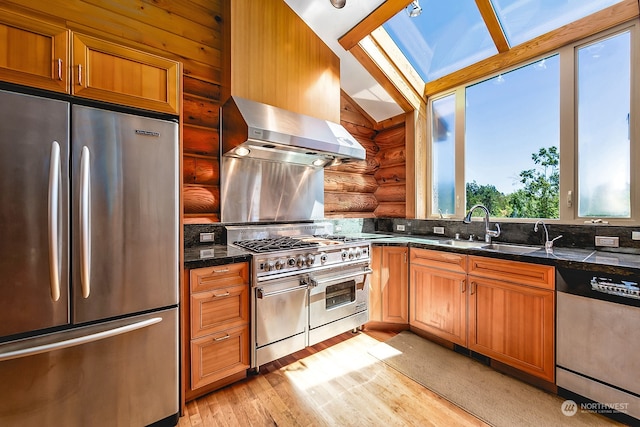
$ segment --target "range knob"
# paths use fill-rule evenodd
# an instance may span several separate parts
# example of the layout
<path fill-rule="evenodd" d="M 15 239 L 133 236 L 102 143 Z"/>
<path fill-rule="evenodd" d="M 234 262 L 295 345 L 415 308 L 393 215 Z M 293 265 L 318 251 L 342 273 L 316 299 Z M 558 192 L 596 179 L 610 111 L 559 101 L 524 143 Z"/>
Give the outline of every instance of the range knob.
<path fill-rule="evenodd" d="M 321 263 L 323 264 L 327 262 L 328 257 L 326 253 L 321 253 L 320 258 Z"/>
<path fill-rule="evenodd" d="M 286 263 L 287 262 L 283 259 L 278 259 L 275 263 L 275 268 L 276 270 L 280 270 L 285 267 Z"/>
<path fill-rule="evenodd" d="M 356 258 L 360 258 L 362 256 L 362 252 L 361 247 L 360 249 L 359 247 L 355 249 L 355 256 Z"/>
<path fill-rule="evenodd" d="M 306 266 L 311 267 L 314 263 L 315 259 L 315 255 L 313 254 L 307 254 L 305 260 Z"/>
<path fill-rule="evenodd" d="M 297 267 L 301 268 L 304 266 L 305 262 L 305 256 L 303 255 L 298 255 L 296 259 L 296 263 Z"/>
<path fill-rule="evenodd" d="M 342 251 L 341 249 L 341 257 L 344 262 L 347 259 L 348 255 L 348 254 L 347 250 L 343 249 Z"/>
<path fill-rule="evenodd" d="M 355 255 L 355 252 L 353 248 L 350 248 L 348 254 L 348 256 L 350 260 L 354 259 Z"/>
<path fill-rule="evenodd" d="M 268 260 L 265 266 L 265 270 L 268 271 L 273 271 L 275 268 L 275 262 L 272 260 Z"/>
<path fill-rule="evenodd" d="M 296 261 L 295 258 L 289 258 L 287 261 L 288 266 L 290 267 L 294 267 L 296 265 Z"/>

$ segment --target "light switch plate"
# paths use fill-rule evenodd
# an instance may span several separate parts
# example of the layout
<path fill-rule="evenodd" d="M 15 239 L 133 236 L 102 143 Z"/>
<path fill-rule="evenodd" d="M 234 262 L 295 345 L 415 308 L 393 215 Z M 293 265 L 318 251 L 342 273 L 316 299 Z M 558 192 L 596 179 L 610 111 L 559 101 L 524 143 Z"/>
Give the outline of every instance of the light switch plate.
<path fill-rule="evenodd" d="M 397 225 L 396 226 L 396 230 L 399 231 L 405 231 L 405 225 L 399 224 Z"/>
<path fill-rule="evenodd" d="M 211 232 L 212 233 L 200 233 L 200 242 L 213 242 L 214 240 L 215 234 Z"/>
<path fill-rule="evenodd" d="M 599 236 L 595 236 L 595 246 L 608 247 L 619 247 L 619 237 Z"/>

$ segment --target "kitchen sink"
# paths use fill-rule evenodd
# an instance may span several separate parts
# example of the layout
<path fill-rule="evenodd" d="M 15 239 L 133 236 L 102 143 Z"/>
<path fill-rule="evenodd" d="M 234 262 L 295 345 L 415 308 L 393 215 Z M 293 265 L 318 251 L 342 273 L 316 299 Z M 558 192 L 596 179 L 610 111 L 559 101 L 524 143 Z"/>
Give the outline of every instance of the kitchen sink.
<path fill-rule="evenodd" d="M 479 248 L 505 253 L 518 254 L 524 254 L 534 252 L 538 250 L 542 249 L 542 247 L 534 246 L 520 245 L 501 243 L 493 243 L 491 244 L 483 245 Z"/>
<path fill-rule="evenodd" d="M 467 248 L 481 248 L 486 243 L 478 241 L 458 240 L 447 240 L 445 241 L 440 242 L 440 244 L 454 247 Z"/>

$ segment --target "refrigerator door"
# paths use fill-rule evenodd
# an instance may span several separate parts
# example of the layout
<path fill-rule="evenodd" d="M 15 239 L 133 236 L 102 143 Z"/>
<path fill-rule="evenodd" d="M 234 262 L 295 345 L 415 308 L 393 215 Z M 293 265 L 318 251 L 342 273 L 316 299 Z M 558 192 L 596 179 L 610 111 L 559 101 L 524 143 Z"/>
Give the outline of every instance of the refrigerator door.
<path fill-rule="evenodd" d="M 162 425 L 175 425 L 178 417 L 178 308 L 172 308 L 151 313 L 74 329 L 70 331 L 46 335 L 0 346 L 0 426 L 40 427 L 47 426 L 82 427 L 145 426 L 166 419 Z"/>
<path fill-rule="evenodd" d="M 0 91 L 0 299 L 2 306 L 0 313 L 0 337 L 63 325 L 69 322 L 68 297 L 68 207 L 69 103 L 5 91 Z"/>
<path fill-rule="evenodd" d="M 81 323 L 178 304 L 178 127 L 176 123 L 82 106 L 74 105 L 72 109 L 72 195 L 73 323 Z"/>

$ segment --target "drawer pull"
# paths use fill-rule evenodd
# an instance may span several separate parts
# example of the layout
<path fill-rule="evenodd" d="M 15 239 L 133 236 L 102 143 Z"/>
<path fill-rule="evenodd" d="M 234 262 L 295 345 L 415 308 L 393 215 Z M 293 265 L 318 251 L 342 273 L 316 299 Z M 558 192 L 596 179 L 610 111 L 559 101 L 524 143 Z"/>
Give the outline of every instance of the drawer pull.
<path fill-rule="evenodd" d="M 475 292 L 476 283 L 475 282 L 471 282 L 470 289 L 470 295 L 473 295 Z"/>
<path fill-rule="evenodd" d="M 465 282 L 465 280 L 461 280 L 460 283 L 460 291 L 461 293 L 465 293 L 466 289 Z"/>
<path fill-rule="evenodd" d="M 225 297 L 230 295 L 230 292 L 228 291 L 224 292 L 226 293 L 220 294 L 215 294 L 214 293 L 213 298 L 218 298 Z"/>
<path fill-rule="evenodd" d="M 218 273 L 224 273 L 229 272 L 229 268 L 226 268 L 222 269 L 217 269 L 219 270 L 214 269 L 213 272 L 217 274 Z"/>
<path fill-rule="evenodd" d="M 230 338 L 230 336 L 231 335 L 227 334 L 226 335 L 222 337 L 214 338 L 214 341 L 219 342 L 217 341 L 222 341 Z"/>

